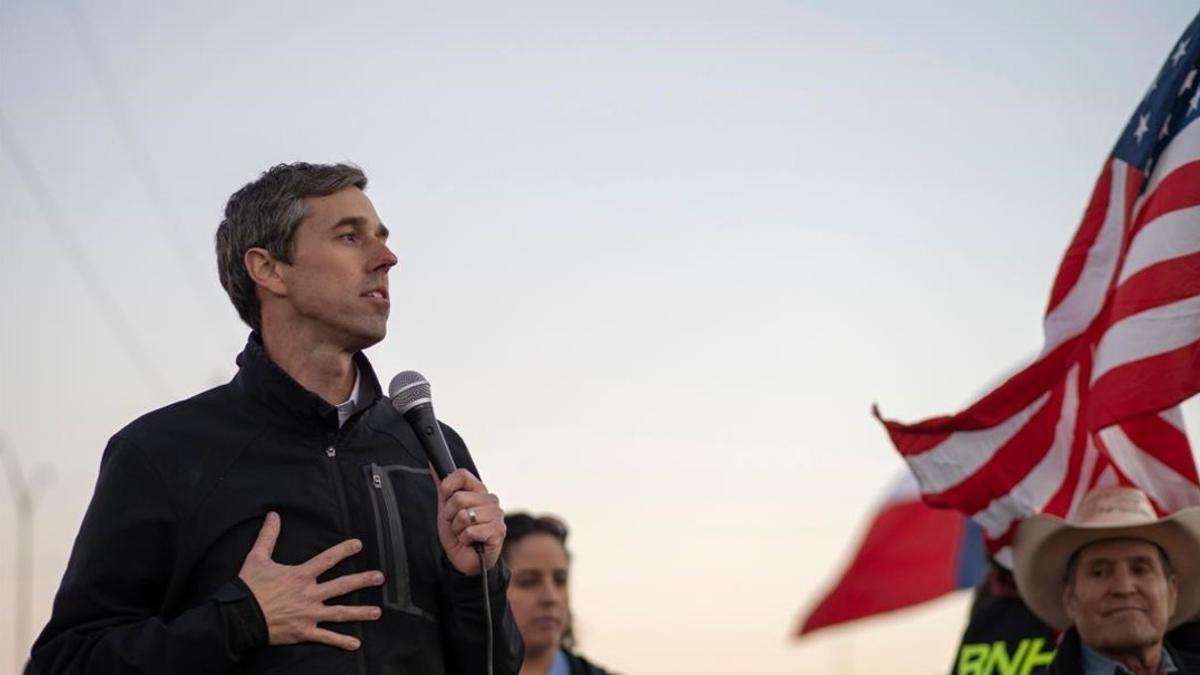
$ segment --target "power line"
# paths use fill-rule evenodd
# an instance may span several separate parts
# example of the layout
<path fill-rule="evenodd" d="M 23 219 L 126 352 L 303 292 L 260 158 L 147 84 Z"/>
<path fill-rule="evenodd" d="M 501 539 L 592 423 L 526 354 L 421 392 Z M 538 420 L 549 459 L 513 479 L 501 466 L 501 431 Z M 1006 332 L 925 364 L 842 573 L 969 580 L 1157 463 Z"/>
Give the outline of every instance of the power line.
<path fill-rule="evenodd" d="M 137 177 L 164 227 L 160 229 L 166 234 L 188 284 L 196 295 L 201 307 L 208 307 L 206 294 L 210 289 L 208 282 L 197 275 L 192 252 L 180 229 L 180 218 L 159 178 L 160 172 L 133 122 L 119 87 L 107 65 L 107 60 L 96 39 L 87 15 L 79 2 L 67 0 L 65 4 L 74 32 L 106 106 Z M 215 326 L 211 321 L 203 321 L 206 325 Z"/>
<path fill-rule="evenodd" d="M 171 394 L 166 379 L 146 356 L 146 351 L 132 326 L 90 259 L 61 214 L 56 202 L 30 160 L 9 127 L 2 111 L 0 111 L 0 147 L 6 148 L 9 157 L 59 245 L 68 255 L 86 290 L 92 297 L 101 314 L 145 382 L 157 395 L 167 399 Z"/>

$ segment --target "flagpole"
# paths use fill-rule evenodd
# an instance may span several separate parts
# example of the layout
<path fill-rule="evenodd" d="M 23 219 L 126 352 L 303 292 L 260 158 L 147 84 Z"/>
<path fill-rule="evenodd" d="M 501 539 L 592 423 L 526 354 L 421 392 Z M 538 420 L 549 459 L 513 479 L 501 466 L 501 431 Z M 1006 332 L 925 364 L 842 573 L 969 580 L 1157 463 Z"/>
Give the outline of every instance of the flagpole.
<path fill-rule="evenodd" d="M 15 455 L 0 444 L 0 456 L 3 460 L 16 508 L 16 540 L 14 548 L 15 564 L 14 638 L 15 672 L 22 672 L 31 646 L 29 632 L 31 622 L 33 561 L 33 521 L 36 505 L 36 497 L 41 488 L 47 486 L 54 476 L 51 465 L 40 464 L 29 481 L 25 480 L 20 464 Z"/>

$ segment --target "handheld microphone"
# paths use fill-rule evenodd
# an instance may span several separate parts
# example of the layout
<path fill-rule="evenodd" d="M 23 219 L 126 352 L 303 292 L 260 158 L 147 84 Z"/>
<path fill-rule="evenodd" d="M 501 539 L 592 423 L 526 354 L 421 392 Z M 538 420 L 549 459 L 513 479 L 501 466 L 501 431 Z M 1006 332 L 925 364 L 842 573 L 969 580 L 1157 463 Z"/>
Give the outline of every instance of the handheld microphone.
<path fill-rule="evenodd" d="M 424 376 L 412 370 L 399 373 L 393 378 L 389 386 L 389 393 L 392 405 L 408 422 L 415 432 L 427 457 L 437 473 L 440 479 L 444 479 L 457 468 L 435 415 L 431 397 L 431 386 Z M 482 565 L 483 555 L 483 545 L 475 542 L 474 547 L 480 556 Z"/>
<path fill-rule="evenodd" d="M 429 460 L 440 478 L 444 479 L 457 468 L 454 462 L 434 412 L 431 396 L 431 386 L 424 376 L 412 370 L 399 373 L 392 380 L 389 386 L 389 394 L 392 406 L 406 419 L 416 434 Z"/>

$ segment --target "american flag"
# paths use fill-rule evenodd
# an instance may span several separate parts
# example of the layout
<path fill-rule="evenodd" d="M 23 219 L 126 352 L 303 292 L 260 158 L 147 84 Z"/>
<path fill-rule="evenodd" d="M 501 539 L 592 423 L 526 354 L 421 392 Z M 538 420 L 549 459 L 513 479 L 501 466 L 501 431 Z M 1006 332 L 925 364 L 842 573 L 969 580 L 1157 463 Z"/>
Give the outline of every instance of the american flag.
<path fill-rule="evenodd" d="M 1200 14 L 1177 43 L 1118 140 L 1099 177 L 1081 223 L 1060 264 L 1044 320 L 1045 346 L 1034 362 L 962 412 L 909 425 L 879 418 L 918 480 L 926 503 L 967 512 L 983 527 L 988 550 L 1004 565 L 1011 564 L 1009 547 L 1020 519 L 1034 513 L 1070 515 L 1088 489 L 1103 485 L 1134 485 L 1146 491 L 1162 514 L 1200 503 L 1200 482 L 1178 404 L 1200 389 L 1200 122 Z"/>

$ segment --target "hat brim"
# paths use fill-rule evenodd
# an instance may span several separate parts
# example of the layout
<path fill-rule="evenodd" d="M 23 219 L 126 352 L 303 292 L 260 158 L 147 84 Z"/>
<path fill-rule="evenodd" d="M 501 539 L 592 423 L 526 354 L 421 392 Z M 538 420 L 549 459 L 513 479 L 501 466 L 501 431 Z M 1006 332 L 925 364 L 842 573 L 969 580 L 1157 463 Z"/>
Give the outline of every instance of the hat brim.
<path fill-rule="evenodd" d="M 1068 561 L 1073 554 L 1085 545 L 1109 539 L 1135 539 L 1148 541 L 1161 547 L 1167 555 L 1174 570 L 1178 588 L 1175 610 L 1168 619 L 1169 629 L 1197 616 L 1200 609 L 1200 506 L 1182 510 L 1163 519 L 1142 525 L 1094 527 L 1072 525 L 1059 518 L 1041 515 L 1030 516 L 1020 525 L 1014 543 L 1014 577 L 1022 599 L 1035 614 L 1057 629 L 1064 629 L 1071 624 L 1062 602 L 1064 580 Z"/>

